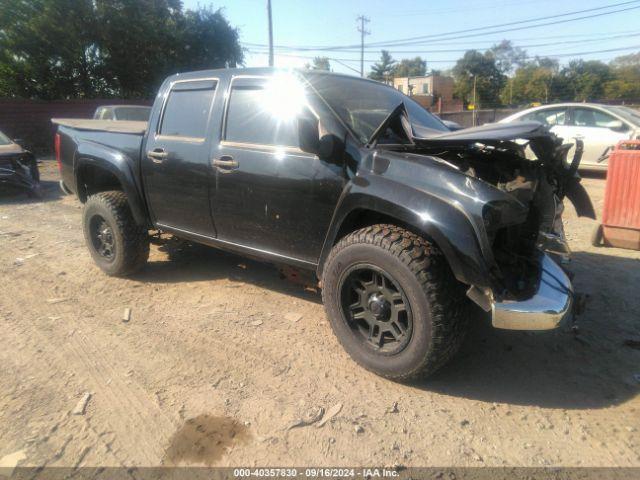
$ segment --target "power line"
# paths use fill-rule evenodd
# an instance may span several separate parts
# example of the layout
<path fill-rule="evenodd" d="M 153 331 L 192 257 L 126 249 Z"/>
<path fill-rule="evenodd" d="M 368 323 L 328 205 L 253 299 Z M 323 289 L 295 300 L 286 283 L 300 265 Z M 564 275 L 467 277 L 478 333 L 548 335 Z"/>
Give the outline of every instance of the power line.
<path fill-rule="evenodd" d="M 601 42 L 619 39 L 625 39 L 640 36 L 640 31 L 632 34 L 627 33 L 614 35 L 607 37 L 585 39 L 545 43 L 520 45 L 512 43 L 514 47 L 526 49 L 527 48 L 534 48 L 548 46 L 578 44 L 594 42 Z M 387 50 L 391 54 L 416 54 L 439 53 L 462 53 L 472 49 L 478 50 L 490 48 L 497 43 L 495 41 L 490 45 L 481 47 L 475 43 L 472 48 L 447 49 L 431 50 L 426 50 L 422 49 L 418 50 Z M 343 53 L 359 52 L 360 50 L 339 51 Z M 370 51 L 366 53 L 374 53 Z"/>
<path fill-rule="evenodd" d="M 451 32 L 444 34 L 435 34 L 413 37 L 409 37 L 402 39 L 384 42 L 377 42 L 374 44 L 370 44 L 370 46 L 382 44 L 398 44 L 402 42 L 427 39 L 437 37 L 447 36 L 475 32 L 482 32 L 483 35 L 487 34 L 486 30 L 524 24 L 546 20 L 561 18 L 574 15 L 604 10 L 627 5 L 638 4 L 638 0 L 629 1 L 598 7 L 559 14 L 552 15 L 494 25 L 460 30 Z M 557 23 L 562 23 L 611 14 L 628 10 L 623 9 L 618 11 L 604 12 L 591 16 L 587 16 L 563 20 Z M 538 25 L 526 26 L 518 28 L 517 30 L 537 27 L 548 25 L 546 24 L 540 24 Z M 637 6 L 631 8 L 640 8 Z M 459 39 L 464 37 L 455 37 Z"/>
<path fill-rule="evenodd" d="M 537 24 L 535 25 L 524 26 L 492 31 L 486 32 L 474 33 L 453 37 L 446 38 L 447 40 L 456 39 L 469 38 L 507 32 L 516 31 L 554 25 L 587 19 L 600 17 L 612 14 L 625 12 L 627 11 L 639 9 L 640 5 L 632 7 L 606 12 L 569 19 Z M 414 42 L 407 42 L 403 43 L 397 43 L 390 45 L 382 45 L 385 46 L 403 46 L 414 45 Z M 421 40 L 425 40 L 427 38 L 422 36 Z"/>
<path fill-rule="evenodd" d="M 543 57 L 556 58 L 573 57 L 602 53 L 609 53 L 613 52 L 640 49 L 640 44 L 633 46 L 599 50 L 579 52 L 573 52 L 561 54 L 542 54 L 537 56 Z M 276 55 L 287 57 L 306 59 L 311 59 L 315 58 L 314 56 L 283 53 L 277 53 Z M 330 61 L 343 62 L 359 62 L 361 61 L 356 59 L 340 58 L 327 57 Z M 430 60 L 430 63 L 455 63 L 458 59 L 453 60 Z M 374 63 L 380 60 L 378 59 L 364 59 L 364 62 L 369 63 Z M 254 54 L 263 55 L 266 53 L 248 50 L 249 53 Z"/>
<path fill-rule="evenodd" d="M 490 34 L 521 30 L 576 21 L 608 15 L 627 11 L 639 8 L 638 4 L 640 0 L 633 0 L 604 6 L 568 12 L 565 13 L 506 23 L 442 33 L 371 43 L 365 46 L 370 47 L 401 46 L 415 44 L 416 41 L 422 41 L 430 39 L 452 40 Z M 487 30 L 564 17 L 585 13 L 603 10 L 633 4 L 637 5 L 629 8 L 615 10 L 591 15 L 545 23 L 489 32 Z M 288 49 L 298 51 L 330 51 L 350 49 L 361 47 L 361 45 L 321 46 L 299 46 L 299 47 L 283 45 L 279 45 L 275 48 L 284 49 Z M 264 47 L 264 44 L 246 43 L 246 45 L 256 47 Z M 471 33 L 474 32 L 481 32 L 476 34 L 457 36 L 452 35 Z"/>

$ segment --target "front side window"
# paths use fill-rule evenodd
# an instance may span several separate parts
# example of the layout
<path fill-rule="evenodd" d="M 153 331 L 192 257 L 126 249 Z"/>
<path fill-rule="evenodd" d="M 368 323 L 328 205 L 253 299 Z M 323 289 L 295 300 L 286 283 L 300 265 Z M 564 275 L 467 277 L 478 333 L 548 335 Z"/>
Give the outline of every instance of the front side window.
<path fill-rule="evenodd" d="M 621 123 L 614 117 L 598 110 L 586 108 L 575 108 L 573 116 L 574 120 L 573 122 L 575 126 L 598 128 L 611 128 L 612 125 Z"/>
<path fill-rule="evenodd" d="M 208 119 L 211 105 L 215 93 L 216 81 L 194 81 L 192 82 L 184 82 L 175 84 L 169 94 L 165 107 L 159 131 L 159 135 L 195 138 L 205 138 Z"/>
<path fill-rule="evenodd" d="M 556 109 L 550 109 L 538 110 L 525 115 L 520 118 L 521 121 L 536 121 L 548 126 L 565 125 L 567 121 L 567 110 L 564 108 L 560 108 Z"/>
<path fill-rule="evenodd" d="M 254 85 L 239 85 L 232 88 L 229 99 L 226 122 L 225 141 L 263 145 L 272 145 L 298 147 L 297 124 L 295 115 L 278 115 L 273 113 L 281 106 L 286 110 L 286 105 L 273 105 L 274 97 L 267 85 Z M 286 102 L 288 98 L 281 98 L 282 102 Z"/>

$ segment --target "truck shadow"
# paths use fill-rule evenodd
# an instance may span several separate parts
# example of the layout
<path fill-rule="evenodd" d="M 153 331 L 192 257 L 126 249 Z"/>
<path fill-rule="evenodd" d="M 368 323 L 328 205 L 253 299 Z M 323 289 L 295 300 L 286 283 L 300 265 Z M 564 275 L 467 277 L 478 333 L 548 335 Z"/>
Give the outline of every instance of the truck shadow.
<path fill-rule="evenodd" d="M 636 341 L 640 339 L 640 326 L 638 322 L 640 309 L 640 297 L 633 293 L 640 281 L 640 260 L 588 252 L 574 252 L 575 290 L 591 294 L 586 312 L 579 319 L 580 333 L 576 335 L 566 329 L 547 332 L 518 332 L 493 329 L 489 320 L 475 322 L 458 356 L 430 379 L 414 385 L 422 389 L 481 401 L 564 409 L 604 408 L 626 402 L 640 393 L 640 354 Z"/>
<path fill-rule="evenodd" d="M 160 246 L 159 250 L 167 254 L 168 260 L 164 261 L 150 261 L 143 270 L 130 278 L 147 283 L 171 283 L 209 281 L 225 279 L 235 282 L 249 284 L 281 293 L 319 304 L 322 302 L 316 280 L 313 274 L 306 274 L 297 271 L 298 278 L 293 281 L 284 274 L 291 276 L 291 272 L 278 266 L 251 259 L 213 248 L 176 239 L 172 239 Z"/>
<path fill-rule="evenodd" d="M 567 409 L 604 408 L 626 402 L 640 393 L 640 382 L 633 377 L 640 372 L 640 350 L 624 343 L 630 339 L 640 339 L 640 326 L 637 313 L 640 309 L 640 296 L 631 292 L 640 282 L 640 260 L 597 253 L 575 252 L 573 269 L 576 273 L 575 289 L 591 294 L 587 310 L 580 318 L 580 333 L 576 335 L 567 329 L 544 332 L 525 332 L 498 330 L 491 327 L 489 318 L 475 318 L 460 353 L 433 377 L 411 385 L 422 390 L 487 402 Z M 153 261 L 132 279 L 143 282 L 168 283 L 221 280 L 250 284 L 319 304 L 321 300 L 320 294 L 284 278 L 275 266 L 203 246 L 175 241 L 160 248 L 170 257 L 165 261 Z"/>

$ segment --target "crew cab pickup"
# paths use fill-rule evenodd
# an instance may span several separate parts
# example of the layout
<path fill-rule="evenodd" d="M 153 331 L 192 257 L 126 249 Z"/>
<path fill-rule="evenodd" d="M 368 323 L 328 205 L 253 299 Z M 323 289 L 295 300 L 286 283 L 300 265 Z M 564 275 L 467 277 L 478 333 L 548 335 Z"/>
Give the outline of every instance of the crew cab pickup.
<path fill-rule="evenodd" d="M 53 119 L 58 126 L 55 142 L 62 182 L 84 204 L 83 227 L 88 250 L 99 267 L 109 275 L 126 276 L 144 267 L 149 255 L 150 231 L 160 231 L 206 245 L 314 272 L 321 284 L 323 301 L 334 333 L 353 359 L 364 367 L 391 379 L 404 380 L 433 373 L 456 353 L 469 321 L 488 315 L 496 328 L 532 330 L 553 329 L 572 316 L 575 293 L 564 268 L 569 256 L 561 219 L 563 199 L 567 195 L 581 215 L 593 216 L 593 209 L 576 173 L 580 157 L 580 143 L 571 162 L 566 158 L 570 148 L 539 123 L 495 124 L 451 132 L 439 119 L 393 88 L 374 81 L 329 73 L 264 69 L 224 69 L 173 75 L 162 84 L 147 122 Z"/>

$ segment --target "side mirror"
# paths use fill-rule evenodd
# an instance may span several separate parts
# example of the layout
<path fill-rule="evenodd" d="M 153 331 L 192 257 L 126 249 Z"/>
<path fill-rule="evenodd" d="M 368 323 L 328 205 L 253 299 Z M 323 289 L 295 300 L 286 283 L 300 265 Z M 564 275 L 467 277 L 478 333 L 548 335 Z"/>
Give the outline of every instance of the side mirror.
<path fill-rule="evenodd" d="M 322 159 L 334 163 L 338 163 L 342 156 L 344 149 L 344 143 L 339 137 L 333 134 L 325 134 L 320 138 L 318 156 Z"/>
<path fill-rule="evenodd" d="M 618 131 L 621 132 L 626 130 L 626 125 L 620 120 L 614 120 L 612 121 L 607 123 L 607 128 L 614 131 Z"/>
<path fill-rule="evenodd" d="M 319 156 L 319 148 L 320 144 L 319 135 L 319 124 L 318 120 L 311 116 L 302 116 L 298 118 L 298 132 L 299 146 L 301 150 L 307 153 L 311 153 Z"/>

